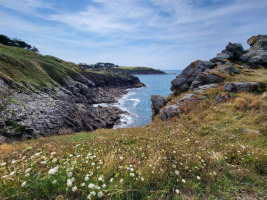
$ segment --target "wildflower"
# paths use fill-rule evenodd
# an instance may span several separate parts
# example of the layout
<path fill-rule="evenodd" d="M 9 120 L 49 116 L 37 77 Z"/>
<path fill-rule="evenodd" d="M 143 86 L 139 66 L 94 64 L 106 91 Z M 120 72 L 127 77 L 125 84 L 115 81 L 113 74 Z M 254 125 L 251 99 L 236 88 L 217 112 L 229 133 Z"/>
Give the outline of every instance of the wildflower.
<path fill-rule="evenodd" d="M 54 184 L 58 183 L 57 182 L 57 180 L 55 180 L 51 183 Z"/>
<path fill-rule="evenodd" d="M 5 163 L 1 163 L 1 166 L 5 166 L 6 165 L 6 161 Z"/>
<path fill-rule="evenodd" d="M 85 183 L 81 183 L 82 188 L 84 185 L 85 187 Z"/>
<path fill-rule="evenodd" d="M 150 165 L 149 163 L 149 167 L 152 167 L 151 163 Z"/>
<path fill-rule="evenodd" d="M 197 175 L 197 180 L 198 180 L 202 179 L 198 176 Z"/>
<path fill-rule="evenodd" d="M 42 153 L 40 152 L 38 153 L 36 153 L 35 156 L 38 156 Z"/>
<path fill-rule="evenodd" d="M 101 198 L 103 194 L 101 190 L 100 192 L 97 193 L 99 194 L 97 194 L 99 198 Z"/>
<path fill-rule="evenodd" d="M 72 189 L 73 193 L 74 192 L 78 189 L 77 188 L 75 185 Z"/>
<path fill-rule="evenodd" d="M 120 160 L 123 160 L 123 157 L 121 155 Z"/>
<path fill-rule="evenodd" d="M 90 165 L 94 166 L 96 164 L 94 162 Z"/>
<path fill-rule="evenodd" d="M 182 182 L 185 183 L 186 182 L 185 179 L 182 179 Z"/>
<path fill-rule="evenodd" d="M 24 177 L 29 177 L 31 175 L 28 173 L 24 175 L 26 176 Z"/>
<path fill-rule="evenodd" d="M 97 194 L 95 193 L 97 192 L 93 191 L 89 193 L 94 196 Z"/>
<path fill-rule="evenodd" d="M 178 195 L 180 193 L 179 189 L 176 189 L 175 191 Z"/>
<path fill-rule="evenodd" d="M 175 174 L 178 175 L 179 175 L 179 171 L 177 170 L 175 170 Z"/>
<path fill-rule="evenodd" d="M 39 163 L 44 164 L 48 163 L 46 162 L 48 161 L 42 161 Z"/>
<path fill-rule="evenodd" d="M 72 180 L 71 179 L 67 179 L 67 185 L 68 187 L 72 186 Z"/>
<path fill-rule="evenodd" d="M 104 184 L 103 183 L 102 188 L 105 188 L 106 186 L 106 184 Z"/>
<path fill-rule="evenodd" d="M 16 172 L 17 171 L 12 171 L 10 174 L 10 176 L 13 176 Z"/>
<path fill-rule="evenodd" d="M 175 168 L 176 168 L 176 165 L 173 164 L 172 167 Z"/>
<path fill-rule="evenodd" d="M 51 155 L 52 157 L 55 153 L 56 155 L 56 152 L 52 152 Z"/>
<path fill-rule="evenodd" d="M 120 184 L 122 184 L 124 180 L 122 179 L 120 179 L 119 183 L 120 181 Z"/>
<path fill-rule="evenodd" d="M 69 177 L 72 177 L 73 173 L 72 175 L 72 172 L 70 172 L 66 175 Z"/>
<path fill-rule="evenodd" d="M 101 176 L 97 179 L 100 181 L 102 181 L 103 177 Z"/>
<path fill-rule="evenodd" d="M 130 171 L 134 171 L 134 169 L 132 168 L 130 168 Z"/>
<path fill-rule="evenodd" d="M 15 164 L 16 162 L 16 160 L 12 160 L 11 164 Z"/>
<path fill-rule="evenodd" d="M 180 165 L 183 165 L 183 163 L 180 163 Z"/>
<path fill-rule="evenodd" d="M 52 160 L 52 164 L 53 163 L 57 162 L 57 158 L 55 158 Z"/>
<path fill-rule="evenodd" d="M 112 178 L 111 177 L 110 182 L 113 182 L 114 178 Z"/>
<path fill-rule="evenodd" d="M 136 175 L 134 173 L 130 173 L 130 176 L 134 177 Z"/>
<path fill-rule="evenodd" d="M 30 172 L 31 170 L 31 168 L 27 168 L 29 169 L 25 170 L 25 174 Z"/>
<path fill-rule="evenodd" d="M 144 181 L 144 179 L 145 178 L 141 177 L 141 181 Z"/>
<path fill-rule="evenodd" d="M 54 175 L 57 171 L 58 173 L 58 167 L 57 167 L 50 169 L 48 172 L 49 175 Z"/>
<path fill-rule="evenodd" d="M 85 181 L 89 181 L 89 177 L 87 175 L 85 178 Z"/>
<path fill-rule="evenodd" d="M 26 185 L 26 181 L 24 181 L 21 185 L 21 187 L 24 187 Z"/>
<path fill-rule="evenodd" d="M 95 187 L 95 184 L 90 183 L 88 186 L 88 188 L 91 188 Z"/>
<path fill-rule="evenodd" d="M 2 176 L 3 180 L 4 179 L 9 176 L 7 175 Z"/>

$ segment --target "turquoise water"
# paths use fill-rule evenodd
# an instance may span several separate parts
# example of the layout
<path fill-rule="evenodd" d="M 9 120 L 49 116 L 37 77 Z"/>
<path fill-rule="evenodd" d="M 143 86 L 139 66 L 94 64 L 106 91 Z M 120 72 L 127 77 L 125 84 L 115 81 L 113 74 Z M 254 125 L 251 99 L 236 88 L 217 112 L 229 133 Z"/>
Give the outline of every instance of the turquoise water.
<path fill-rule="evenodd" d="M 118 107 L 126 111 L 130 114 L 126 115 L 123 115 L 122 118 L 123 123 L 114 128 L 123 128 L 137 126 L 143 126 L 149 124 L 151 121 L 152 110 L 151 107 L 151 95 L 155 95 L 168 96 L 171 92 L 170 88 L 171 82 L 175 77 L 181 73 L 181 70 L 165 70 L 166 73 L 175 73 L 177 74 L 157 75 L 140 75 L 136 76 L 148 87 L 139 88 L 135 89 L 129 89 L 129 93 L 123 96 L 119 101 Z"/>

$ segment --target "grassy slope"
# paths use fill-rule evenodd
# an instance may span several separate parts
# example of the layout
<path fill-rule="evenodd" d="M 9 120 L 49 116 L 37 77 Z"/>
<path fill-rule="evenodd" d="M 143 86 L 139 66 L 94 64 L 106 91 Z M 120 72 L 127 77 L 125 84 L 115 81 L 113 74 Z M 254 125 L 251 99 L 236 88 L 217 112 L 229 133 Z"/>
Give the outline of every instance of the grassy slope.
<path fill-rule="evenodd" d="M 13 144 L 5 144 L 1 146 L 0 163 L 4 163 L 0 169 L 1 176 L 0 181 L 0 197 L 5 197 L 32 199 L 53 199 L 61 195 L 65 198 L 78 199 L 85 198 L 93 191 L 97 192 L 102 191 L 105 199 L 267 199 L 267 126 L 266 122 L 267 116 L 267 93 L 257 94 L 244 93 L 233 94 L 236 98 L 229 102 L 217 104 L 214 100 L 217 94 L 223 91 L 222 83 L 219 88 L 208 90 L 204 94 L 209 98 L 203 101 L 195 101 L 181 108 L 183 112 L 181 119 L 174 119 L 165 123 L 157 119 L 149 126 L 124 129 L 98 130 L 91 133 L 82 133 L 66 136 L 59 136 Z M 266 70 L 261 69 L 257 70 L 243 69 L 241 73 L 234 77 L 225 75 L 226 81 L 239 81 L 243 80 L 265 82 L 266 78 Z M 58 171 L 53 175 L 49 176 L 48 171 L 58 165 Z M 89 183 L 93 183 L 102 188 L 88 188 Z M 67 179 L 75 178 L 71 186 L 67 186 Z M 29 168 L 32 170 L 25 176 L 25 170 Z M 72 190 L 76 185 L 78 189 L 74 193 Z M 23 187 L 20 186 L 25 180 L 27 184 Z M 66 176 L 71 171 L 72 177 Z M 52 151 L 57 153 L 51 157 Z M 14 176 L 9 174 L 15 170 Z M 92 195 L 92 200 L 97 197 Z M 40 163 L 46 160 L 46 164 Z M 58 182 L 53 184 L 54 179 Z M 12 164 L 12 160 L 17 160 Z"/>
<path fill-rule="evenodd" d="M 91 80 L 94 76 L 111 76 L 111 74 L 103 71 L 90 73 L 86 74 L 76 64 L 62 60 L 58 58 L 51 56 L 44 56 L 40 54 L 27 50 L 20 48 L 7 46 L 0 44 L 0 77 L 7 78 L 21 85 L 28 86 L 29 84 L 33 86 L 38 89 L 41 88 L 61 85 L 71 80 L 80 80 L 85 77 Z"/>
<path fill-rule="evenodd" d="M 152 71 L 156 73 L 161 71 L 161 70 L 145 67 L 125 67 L 121 66 L 120 65 L 119 70 L 125 70 L 130 72 L 131 73 L 142 72 L 142 70 L 145 74 L 146 71 Z"/>

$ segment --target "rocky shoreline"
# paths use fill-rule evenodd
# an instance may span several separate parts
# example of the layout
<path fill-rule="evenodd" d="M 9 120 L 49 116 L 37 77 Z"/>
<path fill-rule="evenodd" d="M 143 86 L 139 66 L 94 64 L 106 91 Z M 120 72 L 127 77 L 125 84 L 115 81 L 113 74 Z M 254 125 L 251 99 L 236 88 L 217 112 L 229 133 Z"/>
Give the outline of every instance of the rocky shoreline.
<path fill-rule="evenodd" d="M 95 79 L 74 81 L 63 86 L 51 88 L 41 91 L 33 91 L 29 89 L 23 91 L 6 79 L 0 77 L 0 91 L 2 95 L 1 103 L 4 108 L 1 113 L 0 118 L 0 143 L 18 141 L 49 136 L 53 135 L 70 134 L 83 131 L 92 131 L 101 128 L 110 128 L 120 123 L 120 115 L 126 112 L 114 106 L 101 106 L 102 103 L 116 103 L 121 96 L 127 93 L 126 89 L 131 88 L 136 88 L 144 86 L 137 77 L 129 75 L 126 77 L 112 76 L 101 78 L 95 74 Z M 100 103 L 100 106 L 93 106 Z"/>

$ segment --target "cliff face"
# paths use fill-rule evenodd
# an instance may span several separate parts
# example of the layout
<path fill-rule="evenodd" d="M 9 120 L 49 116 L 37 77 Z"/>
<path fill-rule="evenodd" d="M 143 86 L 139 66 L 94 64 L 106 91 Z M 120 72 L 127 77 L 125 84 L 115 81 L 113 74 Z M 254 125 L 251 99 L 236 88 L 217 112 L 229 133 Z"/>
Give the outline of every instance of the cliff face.
<path fill-rule="evenodd" d="M 186 106 L 189 102 L 208 99 L 206 98 L 208 97 L 200 95 L 205 91 L 215 89 L 220 90 L 223 85 L 223 90 L 221 94 L 218 93 L 215 102 L 223 102 L 233 98 L 231 93 L 246 92 L 265 92 L 266 84 L 264 77 L 262 77 L 267 67 L 267 50 L 266 46 L 267 42 L 267 35 L 260 35 L 251 37 L 246 42 L 251 46 L 249 50 L 244 50 L 241 44 L 233 43 L 229 43 L 224 50 L 215 57 L 208 61 L 204 61 L 198 60 L 192 63 L 183 70 L 181 74 L 176 77 L 171 83 L 171 89 L 174 93 L 173 96 L 170 96 L 168 101 L 163 104 L 159 101 L 163 98 L 158 96 L 152 96 L 152 109 L 153 111 L 152 120 L 158 115 L 164 121 L 175 117 L 179 118 L 182 112 L 182 107 Z M 180 95 L 185 95 L 181 98 L 174 97 Z M 247 73 L 251 74 L 248 77 Z"/>
<path fill-rule="evenodd" d="M 0 111 L 0 143 L 5 142 L 28 139 L 60 134 L 69 134 L 80 131 L 91 131 L 100 128 L 110 128 L 114 125 L 120 123 L 120 115 L 124 112 L 117 107 L 109 105 L 116 102 L 119 97 L 126 93 L 125 89 L 144 86 L 137 77 L 129 75 L 120 75 L 103 71 L 95 73 L 84 71 L 74 64 L 63 61 L 54 57 L 41 55 L 21 49 L 0 45 L 0 94 L 1 98 Z M 102 103 L 107 103 L 109 106 L 97 106 Z"/>

